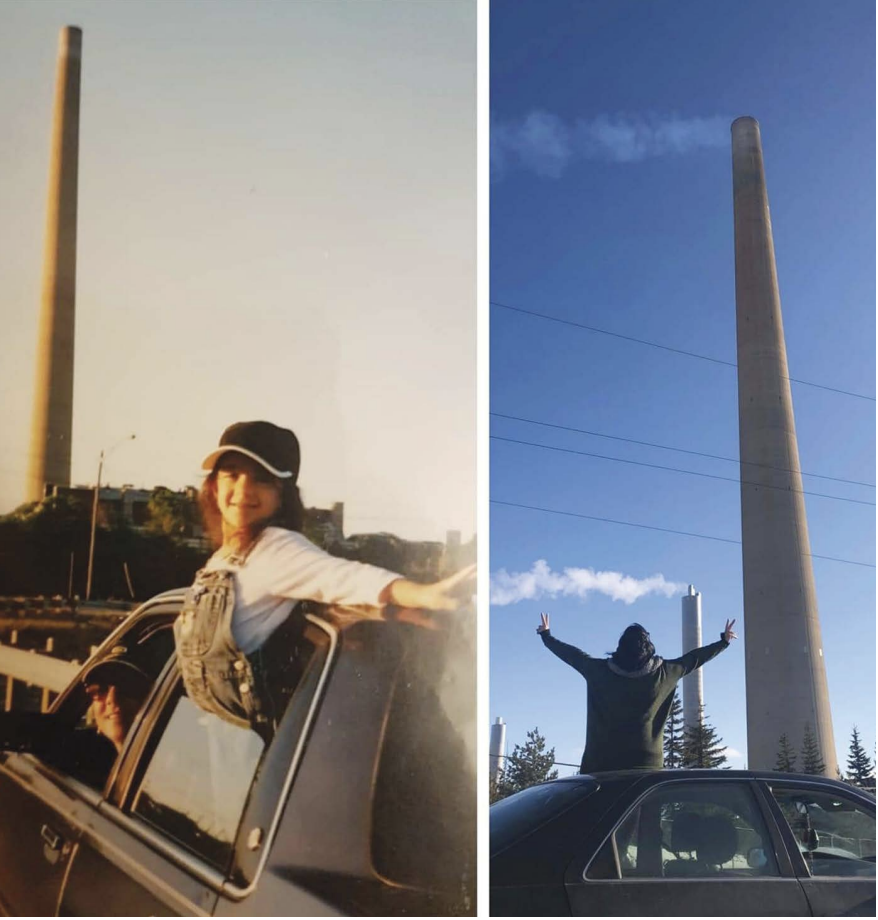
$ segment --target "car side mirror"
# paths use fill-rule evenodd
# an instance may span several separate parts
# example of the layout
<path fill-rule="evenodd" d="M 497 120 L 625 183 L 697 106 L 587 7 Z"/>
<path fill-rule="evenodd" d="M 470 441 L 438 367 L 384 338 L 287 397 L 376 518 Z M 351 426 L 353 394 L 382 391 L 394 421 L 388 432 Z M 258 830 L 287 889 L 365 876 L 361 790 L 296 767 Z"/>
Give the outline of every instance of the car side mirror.
<path fill-rule="evenodd" d="M 768 860 L 765 852 L 763 848 L 751 848 L 748 853 L 747 860 L 748 865 L 750 868 L 759 869 L 764 868 L 767 864 Z"/>

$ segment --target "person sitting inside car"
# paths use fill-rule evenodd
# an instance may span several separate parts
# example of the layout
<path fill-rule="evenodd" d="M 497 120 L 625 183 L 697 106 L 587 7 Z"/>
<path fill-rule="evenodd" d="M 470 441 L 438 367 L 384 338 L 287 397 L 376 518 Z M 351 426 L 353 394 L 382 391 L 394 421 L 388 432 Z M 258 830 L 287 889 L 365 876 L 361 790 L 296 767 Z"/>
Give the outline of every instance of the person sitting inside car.
<path fill-rule="evenodd" d="M 127 649 L 118 645 L 111 653 L 88 669 L 81 678 L 88 706 L 85 716 L 85 725 L 75 728 L 70 736 L 58 735 L 55 756 L 49 752 L 48 759 L 75 777 L 96 788 L 103 787 L 137 715 L 153 683 L 152 679 L 137 665 L 127 658 Z"/>
<path fill-rule="evenodd" d="M 131 660 L 125 647 L 117 646 L 106 656 L 86 670 L 81 680 L 82 700 L 60 713 L 13 712 L 0 714 L 0 749 L 15 750 L 32 753 L 49 764 L 95 788 L 103 788 L 135 718 L 154 682 L 145 671 Z"/>
<path fill-rule="evenodd" d="M 144 702 L 152 682 L 148 675 L 139 667 L 122 656 L 123 652 L 104 659 L 87 671 L 83 678 L 86 694 L 90 702 L 89 714 L 98 733 L 112 743 L 116 753 L 120 752 L 125 739 L 137 713 Z"/>
<path fill-rule="evenodd" d="M 727 648 L 736 635 L 732 630 L 735 620 L 728 621 L 717 642 L 688 652 L 678 659 L 666 660 L 657 655 L 649 634 L 639 623 L 632 624 L 622 634 L 615 652 L 607 659 L 592 657 L 574 646 L 561 642 L 550 634 L 549 615 L 542 612 L 537 632 L 548 649 L 580 673 L 587 680 L 587 738 L 579 773 L 633 769 L 662 770 L 664 726 L 670 712 L 677 683 L 685 676 L 698 668 Z"/>

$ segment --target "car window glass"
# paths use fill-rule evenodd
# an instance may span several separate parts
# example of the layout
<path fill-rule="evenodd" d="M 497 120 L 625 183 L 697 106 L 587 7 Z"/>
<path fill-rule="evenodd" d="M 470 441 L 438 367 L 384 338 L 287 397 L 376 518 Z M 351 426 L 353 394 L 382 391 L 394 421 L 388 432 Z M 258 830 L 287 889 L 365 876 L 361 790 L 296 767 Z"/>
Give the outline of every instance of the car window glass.
<path fill-rule="evenodd" d="M 136 793 L 132 812 L 177 844 L 187 848 L 221 871 L 228 871 L 238 831 L 254 779 L 268 744 L 273 739 L 274 727 L 261 727 L 259 734 L 250 727 L 240 727 L 198 707 L 188 697 L 181 679 L 161 714 L 151 746 L 152 752 Z M 304 679 L 326 659 L 325 634 L 309 626 L 303 616 L 295 615 L 272 636 L 258 655 L 267 676 L 265 692 L 280 719 L 292 699 L 299 699 L 307 685 L 313 694 L 313 682 Z"/>
<path fill-rule="evenodd" d="M 591 879 L 612 878 L 744 878 L 779 875 L 768 832 L 752 792 L 744 783 L 669 783 L 652 791 L 620 823 L 589 867 L 587 877 Z"/>
<path fill-rule="evenodd" d="M 134 805 L 134 812 L 178 843 L 200 855 L 217 868 L 224 868 L 227 863 L 250 786 L 265 744 L 262 738 L 250 728 L 240 728 L 195 706 L 186 696 L 180 683 L 173 704 L 173 711 L 145 774 Z"/>
<path fill-rule="evenodd" d="M 837 876 L 875 877 L 876 832 L 874 815 L 867 812 L 866 808 L 851 798 L 831 792 L 813 792 L 801 787 L 773 787 L 772 792 L 790 828 L 812 876 Z"/>

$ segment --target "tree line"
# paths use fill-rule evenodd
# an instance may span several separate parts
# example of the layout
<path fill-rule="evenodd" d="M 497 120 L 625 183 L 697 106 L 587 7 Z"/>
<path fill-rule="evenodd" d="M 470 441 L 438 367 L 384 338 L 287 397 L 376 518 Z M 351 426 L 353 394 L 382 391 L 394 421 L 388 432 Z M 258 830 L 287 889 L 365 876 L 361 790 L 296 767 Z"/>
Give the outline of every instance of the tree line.
<path fill-rule="evenodd" d="M 92 596 L 106 598 L 132 598 L 145 599 L 161 591 L 191 583 L 194 574 L 210 554 L 207 550 L 194 548 L 182 540 L 197 515 L 195 505 L 167 489 L 158 489 L 149 503 L 147 523 L 141 528 L 133 528 L 121 515 L 112 514 L 98 526 L 95 542 Z M 50 596 L 74 597 L 85 595 L 92 511 L 90 502 L 77 495 L 59 495 L 21 506 L 0 519 L 0 596 Z"/>
<path fill-rule="evenodd" d="M 825 768 L 816 739 L 810 726 L 806 724 L 801 749 L 797 754 L 785 733 L 780 736 L 775 770 L 782 772 L 797 772 L 813 774 L 822 774 Z M 838 779 L 863 788 L 875 789 L 875 763 L 868 756 L 862 745 L 857 726 L 853 726 L 849 748 L 846 776 L 838 768 Z"/>

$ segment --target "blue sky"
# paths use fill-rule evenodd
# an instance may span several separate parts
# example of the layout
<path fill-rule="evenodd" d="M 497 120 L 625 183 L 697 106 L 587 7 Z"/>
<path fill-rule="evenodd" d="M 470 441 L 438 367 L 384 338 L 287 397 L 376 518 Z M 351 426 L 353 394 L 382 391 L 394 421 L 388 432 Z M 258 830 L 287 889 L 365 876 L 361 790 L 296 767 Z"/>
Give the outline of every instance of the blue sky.
<path fill-rule="evenodd" d="M 491 13 L 491 300 L 735 362 L 734 266 L 729 123 L 750 114 L 760 121 L 791 376 L 862 394 L 875 395 L 875 10 L 863 2 L 559 2 L 493 3 Z M 491 311 L 491 409 L 496 412 L 733 458 L 738 455 L 735 369 L 494 307 Z M 535 634 L 540 609 L 551 613 L 553 634 L 594 654 L 610 652 L 624 626 L 638 620 L 650 628 L 659 653 L 673 658 L 681 652 L 679 593 L 653 589 L 629 604 L 618 598 L 637 595 L 639 580 L 585 592 L 585 597 L 549 596 L 491 605 L 491 716 L 507 720 L 509 748 L 538 725 L 561 762 L 579 763 L 585 732 L 585 683 L 544 649 Z M 670 585 L 693 583 L 702 594 L 705 643 L 716 639 L 726 618 L 743 615 L 740 546 L 493 504 L 491 508 L 491 572 L 527 573 L 541 559 L 555 574 L 571 568 L 616 572 L 637 580 L 659 575 Z M 491 498 L 738 540 L 741 532 L 737 484 L 493 440 L 491 444 Z M 837 749 L 843 765 L 854 723 L 871 755 L 875 741 L 875 569 L 815 559 L 814 564 Z M 801 468 L 810 473 L 875 483 L 875 402 L 793 384 Z M 492 417 L 492 435 L 735 478 L 738 465 Z M 875 562 L 874 506 L 806 496 L 812 552 L 867 563 Z M 738 642 L 704 670 L 705 709 L 740 767 L 746 756 L 744 649 Z M 805 477 L 804 489 L 874 503 L 875 489 Z"/>

